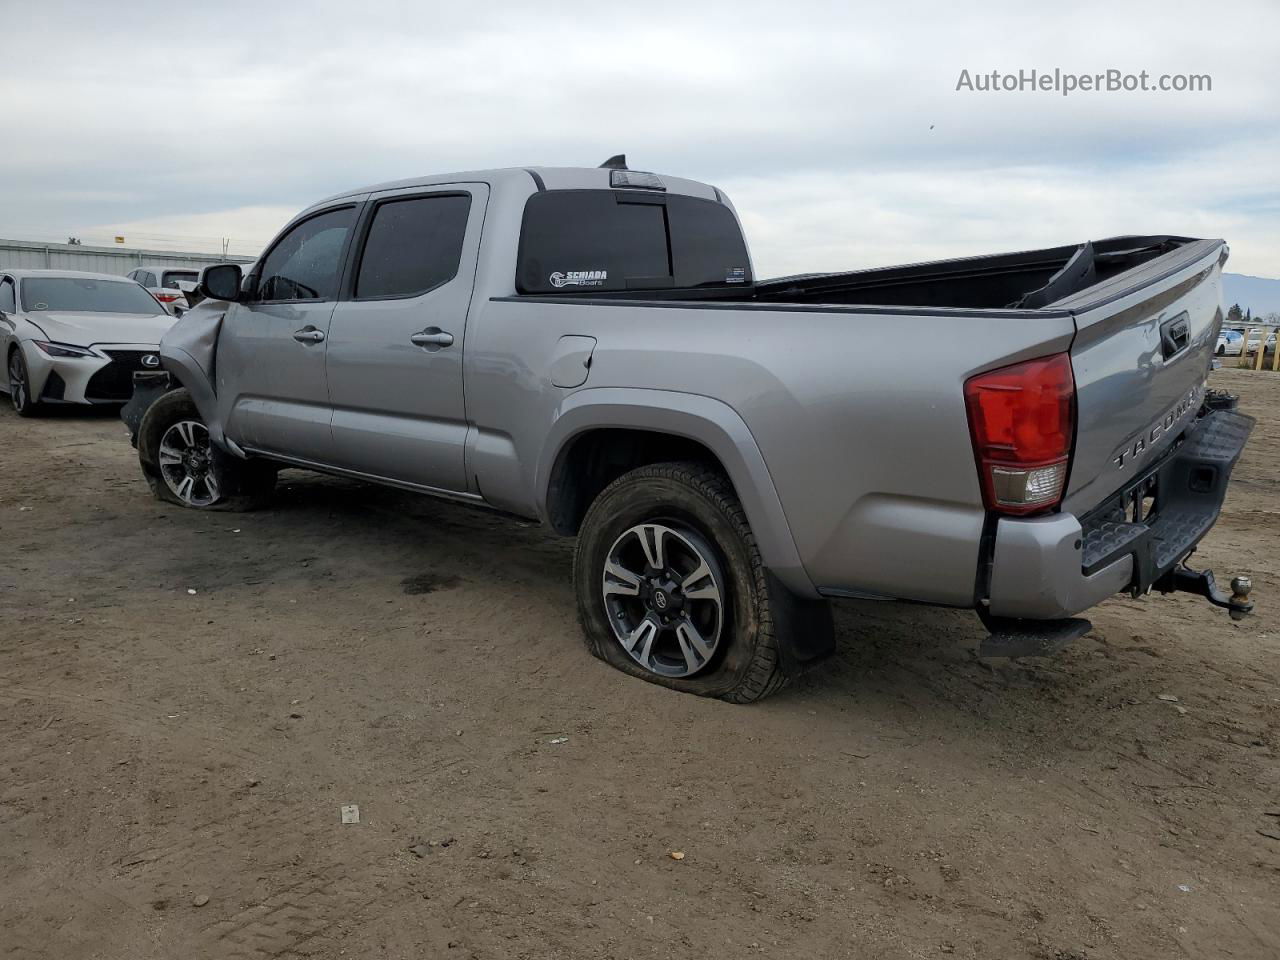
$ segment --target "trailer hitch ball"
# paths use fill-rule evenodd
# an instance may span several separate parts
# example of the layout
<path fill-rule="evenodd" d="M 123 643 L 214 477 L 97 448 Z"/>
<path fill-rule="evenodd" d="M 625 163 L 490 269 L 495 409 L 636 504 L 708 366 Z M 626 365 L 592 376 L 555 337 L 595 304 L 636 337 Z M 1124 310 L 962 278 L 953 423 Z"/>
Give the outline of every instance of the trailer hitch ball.
<path fill-rule="evenodd" d="M 1236 576 L 1231 580 L 1232 596 L 1232 605 L 1229 609 L 1229 614 L 1233 620 L 1242 620 L 1246 615 L 1248 610 L 1242 607 L 1247 603 L 1252 586 L 1251 578 L 1246 576 Z"/>

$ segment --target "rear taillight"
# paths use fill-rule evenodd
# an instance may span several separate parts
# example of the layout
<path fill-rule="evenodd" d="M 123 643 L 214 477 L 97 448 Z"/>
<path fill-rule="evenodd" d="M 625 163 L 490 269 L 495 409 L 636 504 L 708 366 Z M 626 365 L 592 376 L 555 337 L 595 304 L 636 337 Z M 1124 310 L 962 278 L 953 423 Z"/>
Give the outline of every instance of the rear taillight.
<path fill-rule="evenodd" d="M 1021 515 L 1048 510 L 1058 505 L 1062 499 L 1073 441 L 1075 388 L 1070 356 L 1064 353 L 1011 365 L 972 377 L 965 383 L 965 399 L 986 508 L 1005 514 Z"/>
<path fill-rule="evenodd" d="M 153 294 L 161 303 L 174 303 L 183 296 L 179 293 L 165 292 L 157 292 Z"/>

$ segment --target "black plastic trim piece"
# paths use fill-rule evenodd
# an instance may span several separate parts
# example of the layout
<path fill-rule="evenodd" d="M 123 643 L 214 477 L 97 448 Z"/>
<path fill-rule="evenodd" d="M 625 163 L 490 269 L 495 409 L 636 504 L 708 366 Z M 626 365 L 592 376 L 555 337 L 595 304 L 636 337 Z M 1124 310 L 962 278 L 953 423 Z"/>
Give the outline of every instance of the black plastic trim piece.
<path fill-rule="evenodd" d="M 539 193 L 540 192 L 545 192 L 547 188 L 541 176 L 533 169 L 526 168 L 526 172 L 530 175 L 534 182 Z"/>
<path fill-rule="evenodd" d="M 1035 620 L 1009 619 L 983 616 L 983 623 L 990 632 L 980 643 L 977 654 L 982 658 L 997 657 L 1049 656 L 1059 652 L 1073 641 L 1082 637 L 1092 629 L 1091 621 L 1080 618 L 1071 618 L 1055 620 Z"/>
<path fill-rule="evenodd" d="M 976 316 L 1017 319 L 1072 318 L 1072 311 L 1057 309 L 1019 310 L 967 308 L 938 308 L 886 305 L 855 305 L 799 304 L 780 302 L 748 302 L 738 301 L 716 302 L 689 300 L 646 300 L 599 297 L 591 294 L 557 295 L 540 294 L 496 296 L 490 298 L 490 302 L 522 302 L 603 306 L 640 306 L 654 308 L 704 309 L 711 310 L 761 310 L 779 312 L 841 313 L 902 316 L 933 316 L 966 318 Z M 697 288 L 686 288 L 694 292 Z"/>

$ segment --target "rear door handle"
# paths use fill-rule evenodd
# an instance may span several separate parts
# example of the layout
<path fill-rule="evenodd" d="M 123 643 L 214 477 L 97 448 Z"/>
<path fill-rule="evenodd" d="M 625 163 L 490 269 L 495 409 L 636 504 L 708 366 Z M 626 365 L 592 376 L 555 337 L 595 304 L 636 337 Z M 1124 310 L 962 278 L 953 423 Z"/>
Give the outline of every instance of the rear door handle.
<path fill-rule="evenodd" d="M 298 342 L 303 343 L 319 343 L 325 341 L 325 336 L 324 332 L 312 326 L 309 325 L 293 333 L 293 339 Z"/>
<path fill-rule="evenodd" d="M 450 346 L 455 342 L 452 334 L 437 327 L 431 326 L 422 331 L 411 336 L 409 341 L 416 346 L 423 347 L 432 352 L 441 348 Z"/>

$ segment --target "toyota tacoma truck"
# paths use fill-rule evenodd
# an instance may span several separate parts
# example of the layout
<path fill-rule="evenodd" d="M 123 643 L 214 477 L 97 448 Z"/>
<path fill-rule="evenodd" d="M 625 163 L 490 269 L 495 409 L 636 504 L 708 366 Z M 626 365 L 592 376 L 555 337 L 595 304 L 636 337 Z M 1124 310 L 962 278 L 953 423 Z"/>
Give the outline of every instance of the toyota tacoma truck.
<path fill-rule="evenodd" d="M 1079 614 L 1116 593 L 1193 591 L 1240 618 L 1252 608 L 1245 577 L 1226 590 L 1184 562 L 1213 524 L 1253 421 L 1206 384 L 1221 323 L 1222 240 L 1135 235 L 1038 250 L 879 269 L 758 280 L 733 204 L 713 185 L 631 170 L 619 156 L 598 168 L 503 169 L 421 177 L 349 191 L 313 205 L 290 222 L 246 274 L 234 263 L 205 268 L 199 284 L 204 301 L 175 325 L 160 345 L 163 372 L 138 375 L 127 411 L 144 474 L 159 499 L 201 510 L 253 507 L 269 495 L 279 467 L 302 467 L 539 519 L 557 533 L 577 537 L 573 579 L 585 641 L 591 653 L 629 674 L 687 692 L 743 703 L 763 697 L 834 648 L 830 598 L 902 600 L 975 610 L 986 628 L 983 656 L 1050 654 L 1091 627 Z"/>

